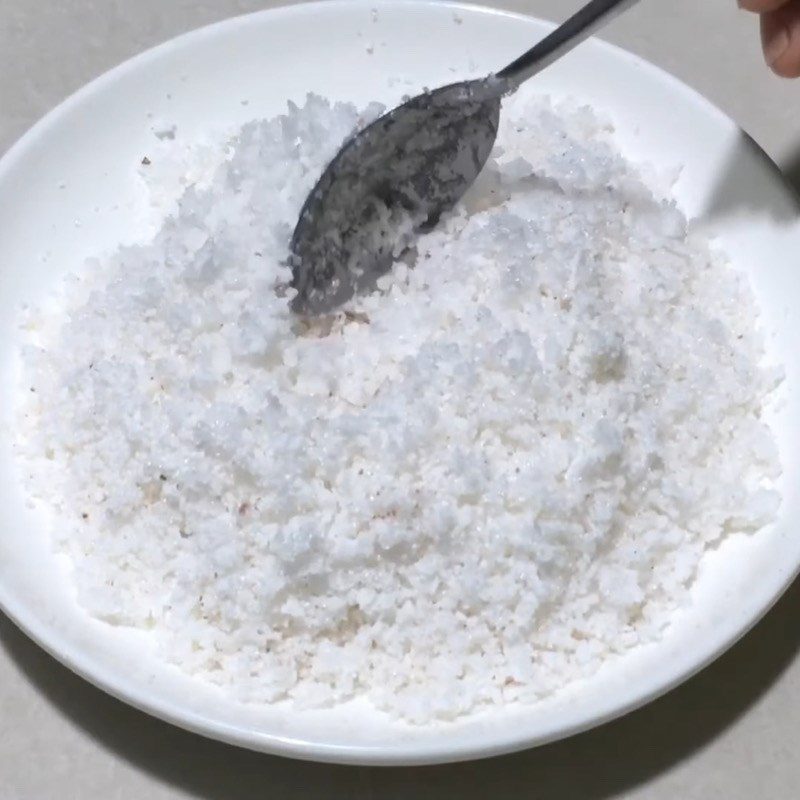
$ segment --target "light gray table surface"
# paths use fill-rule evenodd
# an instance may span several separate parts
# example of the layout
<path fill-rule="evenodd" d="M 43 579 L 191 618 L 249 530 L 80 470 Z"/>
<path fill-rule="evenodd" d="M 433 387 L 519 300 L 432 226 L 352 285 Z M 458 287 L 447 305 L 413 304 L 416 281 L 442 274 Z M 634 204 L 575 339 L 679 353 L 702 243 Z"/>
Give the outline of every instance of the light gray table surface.
<path fill-rule="evenodd" d="M 410 800 L 508 798 L 575 800 L 609 798 L 660 800 L 789 800 L 800 797 L 800 656 L 800 586 L 798 582 L 760 625 L 735 648 L 683 687 L 624 719 L 555 745 L 490 761 L 435 768 L 374 770 L 308 764 L 259 755 L 208 741 L 145 716 L 101 693 L 49 658 L 0 614 L 0 800 L 175 800 L 182 797 L 215 800 L 335 798 Z M 0 154 L 43 113 L 90 79 L 137 52 L 187 30 L 232 15 L 276 5 L 268 0 L 0 0 Z M 800 84 L 775 79 L 761 63 L 755 20 L 737 9 L 735 0 L 647 0 L 603 35 L 663 67 L 703 93 L 733 117 L 775 158 L 795 185 L 800 187 Z M 576 0 L 497 0 L 494 4 L 556 20 L 578 7 Z"/>

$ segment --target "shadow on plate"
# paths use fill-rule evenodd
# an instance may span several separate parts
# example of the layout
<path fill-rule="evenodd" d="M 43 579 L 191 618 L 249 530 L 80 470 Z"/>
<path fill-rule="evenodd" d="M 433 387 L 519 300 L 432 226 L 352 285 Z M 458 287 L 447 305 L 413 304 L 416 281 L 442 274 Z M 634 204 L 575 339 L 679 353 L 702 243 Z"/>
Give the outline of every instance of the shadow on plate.
<path fill-rule="evenodd" d="M 782 165 L 782 172 L 799 197 L 800 197 L 800 148 L 798 148 L 794 154 Z"/>
<path fill-rule="evenodd" d="M 793 224 L 800 220 L 800 148 L 778 167 L 748 134 L 741 130 L 741 138 L 736 149 L 731 155 L 729 162 L 710 199 L 705 216 L 711 221 L 742 214 L 765 215 L 778 223 Z M 788 193 L 783 197 L 777 196 L 771 184 L 774 178 L 782 176 L 794 190 L 795 197 Z M 758 161 L 753 161 L 748 157 L 754 153 Z M 765 176 L 762 168 L 765 164 L 768 171 Z"/>
<path fill-rule="evenodd" d="M 3 648 L 44 697 L 103 748 L 111 751 L 134 767 L 201 800 L 248 800 L 272 795 L 287 800 L 358 798 L 381 800 L 445 800 L 457 793 L 466 800 L 528 797 L 534 786 L 538 796 L 606 800 L 644 783 L 713 741 L 749 709 L 789 666 L 800 651 L 800 583 L 799 579 L 770 613 L 744 640 L 702 673 L 667 696 L 622 719 L 563 742 L 509 756 L 467 764 L 409 769 L 372 769 L 319 765 L 266 756 L 212 742 L 146 716 L 97 690 L 54 661 L 3 618 L 0 622 Z"/>

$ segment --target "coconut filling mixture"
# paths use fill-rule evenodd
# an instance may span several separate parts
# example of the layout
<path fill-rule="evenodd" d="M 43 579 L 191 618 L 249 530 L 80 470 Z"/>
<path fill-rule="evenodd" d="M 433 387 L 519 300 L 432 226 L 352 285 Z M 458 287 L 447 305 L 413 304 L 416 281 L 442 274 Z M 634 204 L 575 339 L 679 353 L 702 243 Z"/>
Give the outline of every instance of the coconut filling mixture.
<path fill-rule="evenodd" d="M 612 130 L 589 109 L 537 99 L 511 101 L 505 110 L 496 152 L 467 199 L 379 282 L 378 290 L 311 324 L 289 312 L 287 248 L 301 205 L 325 166 L 363 118 L 355 107 L 311 96 L 282 117 L 248 124 L 227 144 L 227 158 L 204 185 L 188 187 L 154 239 L 87 263 L 66 285 L 57 313 L 28 312 L 17 451 L 33 496 L 55 515 L 54 541 L 70 558 L 79 604 L 111 625 L 146 627 L 163 658 L 248 703 L 290 700 L 298 707 L 324 707 L 361 697 L 387 714 L 416 722 L 453 719 L 492 704 L 534 701 L 598 669 L 610 657 L 659 638 L 688 593 L 705 551 L 733 533 L 755 531 L 772 520 L 779 504 L 777 447 L 761 413 L 781 374 L 767 364 L 748 281 L 690 227 L 673 202 L 653 193 L 639 169 L 617 152 Z"/>

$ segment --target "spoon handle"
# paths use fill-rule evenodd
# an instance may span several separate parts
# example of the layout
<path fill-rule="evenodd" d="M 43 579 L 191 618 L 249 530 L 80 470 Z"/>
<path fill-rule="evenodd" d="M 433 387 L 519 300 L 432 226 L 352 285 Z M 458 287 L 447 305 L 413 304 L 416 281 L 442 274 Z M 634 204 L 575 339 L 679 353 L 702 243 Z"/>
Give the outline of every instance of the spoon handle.
<path fill-rule="evenodd" d="M 535 46 L 497 74 L 497 77 L 506 82 L 508 91 L 515 91 L 521 84 L 547 67 L 578 45 L 617 16 L 632 7 L 639 0 L 592 0 L 588 4 Z"/>

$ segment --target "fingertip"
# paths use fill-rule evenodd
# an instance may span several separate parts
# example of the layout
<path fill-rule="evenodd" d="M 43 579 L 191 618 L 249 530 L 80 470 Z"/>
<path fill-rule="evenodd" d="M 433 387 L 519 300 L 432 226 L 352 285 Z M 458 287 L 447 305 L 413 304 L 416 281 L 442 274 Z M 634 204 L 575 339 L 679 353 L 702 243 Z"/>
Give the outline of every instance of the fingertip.
<path fill-rule="evenodd" d="M 763 49 L 767 63 L 777 75 L 787 78 L 800 78 L 800 0 L 792 0 L 792 2 L 785 4 L 779 11 L 763 15 L 761 26 Z"/>
<path fill-rule="evenodd" d="M 783 58 L 769 64 L 774 73 L 780 77 L 790 79 L 800 78 L 800 55 L 792 59 L 788 58 Z"/>

